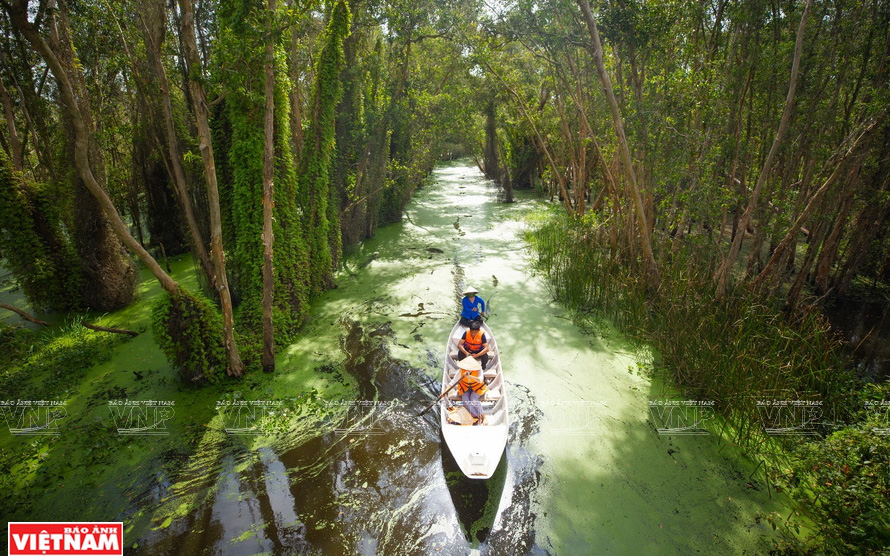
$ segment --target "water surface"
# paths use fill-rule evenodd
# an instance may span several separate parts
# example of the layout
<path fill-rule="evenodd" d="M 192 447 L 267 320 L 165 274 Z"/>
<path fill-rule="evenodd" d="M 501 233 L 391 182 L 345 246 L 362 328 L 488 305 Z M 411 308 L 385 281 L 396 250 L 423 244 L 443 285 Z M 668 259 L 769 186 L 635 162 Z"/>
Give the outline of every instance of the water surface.
<path fill-rule="evenodd" d="M 716 436 L 660 436 L 649 418 L 649 401 L 666 397 L 637 366 L 646 359 L 607 327 L 595 334 L 575 326 L 566 310 L 552 301 L 544 280 L 533 275 L 520 236 L 527 213 L 541 209 L 541 202 L 528 198 L 511 205 L 496 203 L 496 190 L 466 161 L 441 165 L 408 206 L 402 223 L 384 228 L 349 255 L 337 287 L 316 301 L 302 340 L 279 355 L 278 372 L 286 377 L 289 366 L 311 365 L 324 379 L 348 384 L 366 405 L 319 423 L 296 438 L 259 447 L 208 431 L 205 451 L 219 456 L 192 464 L 159 499 L 148 527 L 142 535 L 136 554 L 613 554 L 762 553 L 769 549 L 772 530 L 762 518 L 773 511 L 789 512 L 732 447 L 725 447 Z M 498 337 L 511 407 L 510 439 L 502 465 L 489 482 L 464 479 L 441 441 L 436 409 L 416 418 L 438 390 L 444 342 L 457 316 L 460 290 L 474 285 L 493 311 L 489 323 Z"/>

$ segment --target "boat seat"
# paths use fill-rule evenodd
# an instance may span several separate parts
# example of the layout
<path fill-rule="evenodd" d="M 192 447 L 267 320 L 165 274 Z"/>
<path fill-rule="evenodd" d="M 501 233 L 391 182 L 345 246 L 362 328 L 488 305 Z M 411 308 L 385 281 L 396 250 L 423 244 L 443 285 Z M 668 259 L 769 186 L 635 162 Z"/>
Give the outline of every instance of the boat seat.
<path fill-rule="evenodd" d="M 479 400 L 479 402 L 484 409 L 488 410 L 494 408 L 497 404 L 499 400 Z M 464 403 L 459 397 L 455 402 L 453 399 L 453 405 L 459 407 L 463 407 Z"/>
<path fill-rule="evenodd" d="M 503 385 L 503 379 L 502 375 L 498 377 L 496 377 L 487 383 L 487 387 L 488 389 L 483 399 L 490 400 L 497 400 L 502 397 Z"/>
<path fill-rule="evenodd" d="M 487 391 L 482 401 L 488 401 L 495 402 L 502 398 L 500 389 L 493 389 Z"/>

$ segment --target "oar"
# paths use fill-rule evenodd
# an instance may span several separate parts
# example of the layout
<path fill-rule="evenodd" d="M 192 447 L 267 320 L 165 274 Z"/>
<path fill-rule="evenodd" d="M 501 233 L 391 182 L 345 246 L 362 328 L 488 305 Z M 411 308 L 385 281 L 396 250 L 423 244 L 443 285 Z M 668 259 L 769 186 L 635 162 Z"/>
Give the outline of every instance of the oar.
<path fill-rule="evenodd" d="M 435 405 L 450 391 L 460 382 L 460 373 L 457 379 L 431 404 L 422 411 L 416 415 L 417 417 L 421 416 L 425 413 Z"/>

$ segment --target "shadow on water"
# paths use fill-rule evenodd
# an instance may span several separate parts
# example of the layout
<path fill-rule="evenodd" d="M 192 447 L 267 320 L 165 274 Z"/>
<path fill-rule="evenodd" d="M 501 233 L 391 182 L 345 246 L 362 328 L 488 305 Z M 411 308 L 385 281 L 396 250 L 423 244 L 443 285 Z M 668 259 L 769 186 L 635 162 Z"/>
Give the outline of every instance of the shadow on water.
<path fill-rule="evenodd" d="M 486 480 L 470 479 L 464 475 L 440 434 L 442 462 L 446 483 L 460 524 L 467 542 L 476 547 L 486 541 L 493 527 L 500 505 L 508 471 L 507 457 L 503 456 L 492 477 Z"/>
<path fill-rule="evenodd" d="M 465 479 L 441 439 L 436 407 L 420 418 L 416 414 L 433 400 L 440 387 L 427 373 L 390 356 L 386 344 L 392 341 L 390 325 L 366 326 L 347 321 L 341 345 L 347 357 L 343 367 L 359 382 L 360 397 L 341 420 L 304 443 L 279 452 L 270 447 L 225 454 L 217 467 L 207 470 L 204 501 L 194 512 L 143 538 L 134 554 L 169 555 L 268 554 L 428 554 L 465 555 L 476 549 L 482 554 L 526 554 L 533 545 L 532 493 L 536 487 L 539 459 L 522 456 L 523 441 L 534 428 L 534 414 L 518 414 L 511 430 L 511 443 L 492 479 L 484 481 Z M 510 389 L 521 400 L 524 394 L 521 386 Z"/>

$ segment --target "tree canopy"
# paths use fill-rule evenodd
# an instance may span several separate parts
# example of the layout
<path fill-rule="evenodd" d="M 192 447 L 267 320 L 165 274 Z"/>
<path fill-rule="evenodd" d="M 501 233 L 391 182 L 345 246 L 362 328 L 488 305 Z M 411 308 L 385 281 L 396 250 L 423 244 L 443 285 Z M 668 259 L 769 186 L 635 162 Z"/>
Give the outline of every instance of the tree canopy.
<path fill-rule="evenodd" d="M 135 4 L 121 0 L 10 0 L 3 3 L 0 44 L 0 100 L 3 104 L 4 198 L 19 208 L 4 221 L 0 252 L 9 253 L 24 243 L 35 244 L 34 259 L 13 268 L 21 284 L 53 283 L 53 288 L 26 287 L 31 302 L 45 308 L 122 307 L 132 296 L 134 269 L 122 245 L 148 266 L 171 293 L 177 289 L 155 259 L 190 249 L 198 260 L 208 296 L 223 312 L 224 330 L 239 329 L 250 364 L 256 359 L 264 290 L 272 290 L 276 343 L 285 343 L 298 332 L 312 297 L 335 285 L 334 273 L 344 250 L 396 219 L 425 174 L 442 158 L 471 155 L 511 202 L 515 188 L 537 188 L 560 202 L 574 220 L 592 213 L 605 229 L 614 254 L 658 288 L 660 271 L 681 251 L 695 252 L 695 264 L 710 271 L 717 297 L 740 286 L 777 293 L 792 307 L 807 293 L 844 296 L 861 276 L 883 279 L 890 275 L 887 241 L 888 179 L 887 69 L 890 8 L 884 1 L 715 2 L 550 0 L 415 2 L 396 0 L 267 3 L 251 0 Z M 263 279 L 264 234 L 271 237 L 272 278 Z M 272 204 L 271 233 L 264 232 L 263 196 Z M 235 336 L 227 331 L 231 367 L 239 368 Z M 266 143 L 273 145 L 272 174 L 263 178 Z M 270 144 L 263 130 L 267 112 L 274 122 Z M 266 102 L 266 67 L 271 70 L 272 103 Z"/>

